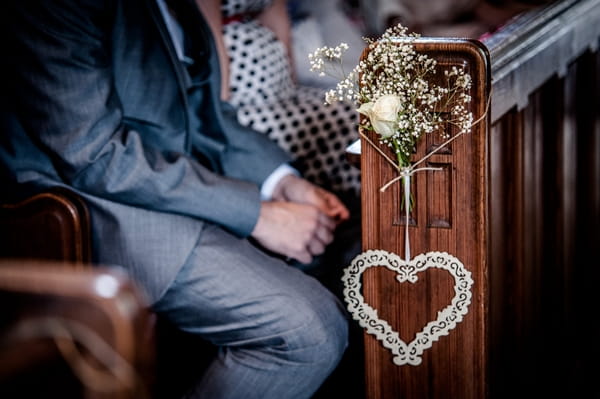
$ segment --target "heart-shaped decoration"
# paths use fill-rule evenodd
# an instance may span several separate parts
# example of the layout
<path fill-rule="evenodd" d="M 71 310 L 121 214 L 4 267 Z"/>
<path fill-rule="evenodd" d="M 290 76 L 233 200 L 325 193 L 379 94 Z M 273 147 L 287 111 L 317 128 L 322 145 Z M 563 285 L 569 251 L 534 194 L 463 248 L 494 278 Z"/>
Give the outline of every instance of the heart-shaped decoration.
<path fill-rule="evenodd" d="M 467 314 L 472 295 L 471 288 L 473 281 L 470 273 L 456 257 L 444 252 L 429 252 L 420 254 L 409 261 L 405 261 L 395 254 L 382 250 L 369 250 L 358 255 L 345 270 L 342 278 L 344 285 L 344 298 L 351 315 L 370 334 L 375 335 L 378 340 L 395 355 L 392 361 L 397 365 L 418 365 L 422 362 L 421 354 L 442 336 L 447 335 L 463 318 Z M 406 282 L 413 283 L 417 281 L 417 274 L 430 268 L 437 268 L 446 270 L 454 277 L 455 283 L 454 287 L 455 295 L 449 305 L 439 312 L 437 319 L 428 323 L 415 337 L 411 342 L 405 343 L 386 321 L 379 318 L 375 309 L 366 304 L 360 291 L 362 272 L 371 267 L 385 267 L 397 273 L 396 279 L 401 283 Z"/>

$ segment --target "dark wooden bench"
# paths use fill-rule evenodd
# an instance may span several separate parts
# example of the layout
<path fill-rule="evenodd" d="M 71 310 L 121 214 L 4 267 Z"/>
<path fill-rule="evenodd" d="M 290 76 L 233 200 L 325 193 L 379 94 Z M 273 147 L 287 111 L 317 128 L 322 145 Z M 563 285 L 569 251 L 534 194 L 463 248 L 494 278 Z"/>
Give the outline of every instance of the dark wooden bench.
<path fill-rule="evenodd" d="M 412 256 L 429 251 L 446 251 L 461 260 L 474 279 L 470 309 L 460 324 L 425 351 L 420 366 L 393 364 L 392 355 L 373 335 L 365 335 L 367 398 L 459 399 L 558 397 L 598 397 L 600 393 L 593 370 L 598 368 L 600 324 L 596 320 L 600 249 L 600 137 L 599 130 L 600 112 L 600 0 L 564 0 L 524 13 L 478 44 L 460 39 L 428 38 L 419 42 L 420 50 L 449 65 L 466 65 L 475 78 L 473 89 L 473 114 L 480 117 L 491 92 L 491 108 L 485 122 L 452 144 L 447 152 L 435 154 L 428 161 L 444 171 L 418 173 L 414 179 L 415 206 L 410 217 L 409 232 Z M 365 299 L 409 342 L 454 297 L 454 281 L 448 273 L 428 271 L 419 276 L 419 285 L 398 284 L 391 272 L 381 267 L 364 274 L 362 288 Z M 401 192 L 398 185 L 381 194 L 378 189 L 397 174 L 364 138 L 359 154 L 362 174 L 363 249 L 380 249 L 403 255 L 405 224 L 400 211 Z M 417 147 L 417 158 L 422 156 L 436 144 L 434 136 Z M 479 50 L 481 57 L 469 57 Z"/>
<path fill-rule="evenodd" d="M 10 266 L 8 273 L 19 273 L 18 268 L 22 265 L 24 270 L 18 278 L 23 280 L 23 292 L 11 292 L 12 297 L 28 297 L 39 295 L 30 291 L 27 281 L 41 284 L 47 278 L 51 278 L 46 295 L 57 305 L 58 313 L 62 313 L 61 305 L 68 308 L 80 306 L 81 299 L 65 299 L 66 292 L 72 289 L 73 281 L 82 281 L 97 278 L 99 264 L 92 264 L 91 249 L 90 218 L 85 202 L 72 191 L 62 188 L 52 188 L 16 202 L 5 202 L 0 204 L 0 259 L 11 261 L 0 266 Z M 140 350 L 148 355 L 143 358 L 144 378 L 151 398 L 178 398 L 185 392 L 208 364 L 216 348 L 197 338 L 176 329 L 165 320 L 150 313 L 146 324 L 136 323 L 135 334 L 149 339 L 132 340 L 133 352 Z M 148 312 L 148 304 L 135 302 L 137 307 L 144 307 Z M 90 324 L 94 329 L 103 323 L 99 320 Z M 31 263 L 36 263 L 36 272 L 29 271 Z M 83 290 L 80 295 L 91 295 L 94 293 Z M 113 396 L 120 398 L 132 398 L 136 396 Z M 132 283 L 128 282 L 128 289 L 134 289 Z M 36 380 L 31 380 L 30 385 L 35 387 Z M 124 357 L 128 361 L 138 360 Z M 73 385 L 65 384 L 65 389 Z M 23 308 L 24 313 L 31 310 Z M 107 341 L 110 346 L 115 342 Z M 14 313 L 21 308 L 14 308 Z M 7 363 L 9 368 L 14 363 Z"/>

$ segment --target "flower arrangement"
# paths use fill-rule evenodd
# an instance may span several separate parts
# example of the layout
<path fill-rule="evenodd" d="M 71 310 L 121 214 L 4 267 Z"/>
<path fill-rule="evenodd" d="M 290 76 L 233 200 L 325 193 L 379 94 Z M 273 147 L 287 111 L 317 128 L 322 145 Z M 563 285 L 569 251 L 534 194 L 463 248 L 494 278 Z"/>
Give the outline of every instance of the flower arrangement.
<path fill-rule="evenodd" d="M 441 130 L 444 139 L 450 139 L 444 127 L 450 124 L 458 128 L 458 135 L 469 132 L 473 123 L 473 117 L 466 106 L 472 99 L 468 93 L 471 86 L 471 77 L 461 68 L 454 67 L 444 72 L 444 85 L 436 85 L 431 82 L 437 71 L 437 62 L 426 55 L 417 53 L 413 41 L 420 36 L 414 33 L 408 33 L 406 27 L 399 25 L 387 29 L 378 40 L 364 38 L 369 51 L 349 73 L 345 73 L 340 57 L 349 47 L 343 43 L 335 47 L 325 47 L 319 48 L 309 55 L 311 71 L 329 75 L 340 79 L 335 88 L 326 92 L 325 101 L 330 104 L 339 101 L 349 101 L 357 104 L 357 111 L 366 117 L 361 120 L 361 127 L 368 131 L 375 131 L 381 143 L 390 147 L 396 156 L 396 162 L 399 170 L 406 170 L 411 167 L 411 157 L 420 138 L 425 134 Z"/>
<path fill-rule="evenodd" d="M 399 175 L 380 188 L 382 192 L 393 183 L 402 179 L 404 196 L 400 205 L 405 210 L 404 237 L 404 259 L 387 251 L 370 249 L 358 255 L 346 269 L 342 277 L 344 299 L 351 315 L 367 333 L 371 334 L 394 354 L 393 362 L 397 365 L 420 365 L 422 353 L 443 335 L 447 335 L 466 314 L 471 301 L 473 280 L 470 273 L 459 259 L 446 252 L 430 251 L 411 258 L 409 228 L 409 214 L 413 206 L 411 192 L 411 176 L 418 171 L 438 168 L 416 166 L 458 137 L 471 131 L 473 116 L 466 106 L 470 101 L 471 78 L 462 68 L 454 67 L 440 74 L 436 60 L 417 52 L 413 41 L 420 35 L 407 33 L 407 29 L 401 25 L 387 29 L 378 40 L 365 39 L 368 47 L 360 61 L 349 73 L 345 73 L 340 56 L 349 48 L 344 42 L 336 47 L 323 47 L 310 54 L 311 70 L 341 79 L 335 88 L 326 92 L 325 103 L 340 101 L 354 102 L 361 117 L 361 135 L 398 170 Z M 456 295 L 449 306 L 438 312 L 438 319 L 428 323 L 422 331 L 417 333 L 413 341 L 405 342 L 386 320 L 379 317 L 376 310 L 366 303 L 361 291 L 361 279 L 366 269 L 371 267 L 384 267 L 397 273 L 396 280 L 400 282 L 417 282 L 417 273 L 430 268 L 446 269 L 454 278 Z M 438 131 L 445 141 L 421 158 L 413 162 L 411 158 L 421 137 Z M 380 143 L 389 147 L 396 156 L 394 160 L 367 136 L 363 131 L 375 131 Z M 459 131 L 451 136 L 448 129 L 451 124 Z"/>

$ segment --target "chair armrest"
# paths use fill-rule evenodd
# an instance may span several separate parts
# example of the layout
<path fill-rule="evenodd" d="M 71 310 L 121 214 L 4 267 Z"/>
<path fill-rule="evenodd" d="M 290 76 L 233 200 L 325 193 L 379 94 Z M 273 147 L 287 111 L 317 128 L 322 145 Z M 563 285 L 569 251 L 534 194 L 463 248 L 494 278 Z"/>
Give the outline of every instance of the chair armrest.
<path fill-rule="evenodd" d="M 90 220 L 86 204 L 76 193 L 60 187 L 56 187 L 35 194 L 16 203 L 0 203 L 0 257 L 10 257 L 61 260 L 69 262 L 90 262 L 91 257 Z"/>
<path fill-rule="evenodd" d="M 149 311 L 145 299 L 123 272 L 113 268 L 99 266 L 91 268 L 80 265 L 43 261 L 0 260 L 0 332 L 0 397 L 10 397 L 11 389 L 18 389 L 23 398 L 23 383 L 41 397 L 46 389 L 53 389 L 55 394 L 79 389 L 82 397 L 96 397 L 120 399 L 147 398 L 152 387 L 155 354 L 154 335 L 155 316 Z M 54 375 L 56 364 L 64 364 L 63 372 Z M 53 381 L 47 381 L 42 377 L 49 373 L 54 376 Z"/>

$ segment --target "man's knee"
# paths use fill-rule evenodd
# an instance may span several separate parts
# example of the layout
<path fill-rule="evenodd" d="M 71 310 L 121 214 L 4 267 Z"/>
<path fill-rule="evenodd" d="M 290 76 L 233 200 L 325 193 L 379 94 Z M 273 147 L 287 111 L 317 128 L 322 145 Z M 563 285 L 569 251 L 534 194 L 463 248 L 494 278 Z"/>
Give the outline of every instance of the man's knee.
<path fill-rule="evenodd" d="M 316 307 L 312 301 L 296 301 L 291 305 L 288 315 L 291 328 L 286 330 L 281 334 L 284 342 L 284 355 L 289 360 L 302 363 L 320 364 L 324 368 L 333 368 L 340 360 L 348 344 L 348 321 L 344 309 L 332 295 L 328 300 L 321 302 Z"/>

